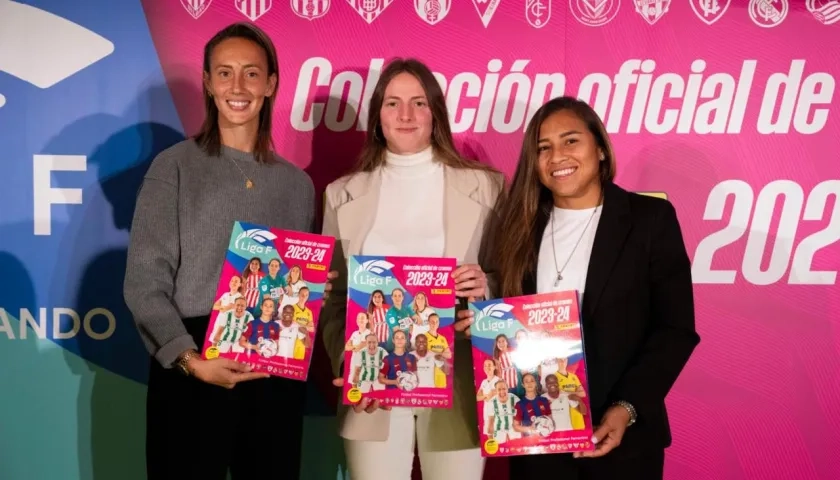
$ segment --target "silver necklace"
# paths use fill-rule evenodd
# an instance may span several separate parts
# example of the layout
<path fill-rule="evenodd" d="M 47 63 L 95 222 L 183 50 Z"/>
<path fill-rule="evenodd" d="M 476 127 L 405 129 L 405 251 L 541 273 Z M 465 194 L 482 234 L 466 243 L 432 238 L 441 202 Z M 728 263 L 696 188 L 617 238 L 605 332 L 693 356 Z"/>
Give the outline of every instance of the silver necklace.
<path fill-rule="evenodd" d="M 554 221 L 554 210 L 553 205 L 550 216 L 552 239 L 552 248 L 555 268 L 557 271 L 557 275 L 554 283 L 554 287 L 558 287 L 563 278 L 562 274 L 568 264 L 573 256 L 575 251 L 585 235 L 591 222 L 601 205 L 601 202 L 599 201 L 589 218 L 582 232 L 566 261 L 561 268 L 557 266 L 557 260 L 556 245 Z"/>

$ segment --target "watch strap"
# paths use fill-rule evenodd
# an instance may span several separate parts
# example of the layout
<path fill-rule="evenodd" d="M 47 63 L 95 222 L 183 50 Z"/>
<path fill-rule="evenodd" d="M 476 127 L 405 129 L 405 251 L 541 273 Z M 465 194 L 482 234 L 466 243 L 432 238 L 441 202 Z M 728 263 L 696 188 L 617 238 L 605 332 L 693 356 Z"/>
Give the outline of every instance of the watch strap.
<path fill-rule="evenodd" d="M 181 371 L 181 373 L 187 376 L 192 375 L 188 367 L 188 362 L 193 358 L 198 356 L 198 352 L 194 350 L 190 350 L 185 353 L 181 355 L 178 359 L 176 363 L 177 368 Z"/>

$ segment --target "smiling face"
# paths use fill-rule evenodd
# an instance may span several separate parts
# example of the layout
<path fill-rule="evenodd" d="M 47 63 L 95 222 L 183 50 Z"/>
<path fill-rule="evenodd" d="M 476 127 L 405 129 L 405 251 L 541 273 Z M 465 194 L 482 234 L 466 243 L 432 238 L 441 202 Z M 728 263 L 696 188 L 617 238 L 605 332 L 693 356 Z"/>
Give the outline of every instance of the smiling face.
<path fill-rule="evenodd" d="M 275 259 L 270 260 L 268 267 L 269 273 L 269 274 L 272 278 L 276 277 L 280 269 L 280 264 L 279 260 Z"/>
<path fill-rule="evenodd" d="M 374 305 L 378 307 L 382 306 L 382 305 L 384 301 L 384 297 L 382 293 L 377 291 L 373 294 L 372 298 Z"/>
<path fill-rule="evenodd" d="M 293 321 L 294 313 L 294 309 L 292 305 L 287 305 L 282 308 L 281 314 L 281 322 L 283 326 L 287 327 L 291 325 Z"/>
<path fill-rule="evenodd" d="M 403 300 L 404 300 L 403 292 L 399 289 L 395 289 L 392 293 L 391 295 L 391 299 L 395 307 L 400 308 L 401 308 Z"/>
<path fill-rule="evenodd" d="M 257 44 L 247 39 L 233 37 L 222 41 L 214 48 L 210 57 L 210 70 L 204 73 L 204 82 L 207 92 L 212 96 L 219 111 L 219 127 L 224 128 L 253 125 L 259 123 L 259 114 L 266 97 L 273 95 L 277 80 L 276 75 L 270 75 L 268 71 L 268 61 L 265 51 Z"/>
<path fill-rule="evenodd" d="M 241 277 L 237 276 L 232 276 L 229 283 L 229 287 L 231 292 L 235 292 L 239 291 L 242 283 Z"/>
<path fill-rule="evenodd" d="M 380 122 L 383 135 L 386 141 L 388 150 L 398 154 L 412 154 L 423 150 L 431 145 L 433 118 L 423 86 L 415 76 L 409 73 L 404 72 L 395 76 L 386 87 L 382 106 L 380 110 Z"/>
<path fill-rule="evenodd" d="M 540 126 L 538 137 L 538 171 L 540 182 L 551 191 L 556 206 L 563 208 L 587 208 L 597 206 L 601 191 L 599 176 L 600 172 L 600 163 L 604 157 L 604 152 L 598 145 L 596 139 L 583 120 L 570 110 L 560 110 L 547 117 Z"/>

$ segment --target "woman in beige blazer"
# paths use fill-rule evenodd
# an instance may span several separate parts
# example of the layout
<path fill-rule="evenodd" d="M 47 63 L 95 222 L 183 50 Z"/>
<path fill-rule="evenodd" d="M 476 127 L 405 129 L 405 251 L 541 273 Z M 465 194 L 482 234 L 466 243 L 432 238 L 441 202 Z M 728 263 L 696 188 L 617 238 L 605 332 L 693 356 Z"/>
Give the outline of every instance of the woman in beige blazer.
<path fill-rule="evenodd" d="M 356 171 L 330 184 L 326 190 L 323 234 L 336 237 L 339 246 L 334 255 L 334 269 L 340 272 L 321 316 L 322 334 L 336 377 L 341 377 L 345 332 L 347 262 L 348 255 L 375 255 L 453 257 L 460 261 L 455 275 L 456 293 L 462 301 L 488 297 L 486 276 L 477 264 L 485 225 L 505 182 L 500 173 L 480 163 L 463 159 L 456 151 L 452 138 L 444 95 L 432 72 L 418 60 L 394 60 L 383 71 L 370 99 L 367 137 Z M 365 402 L 352 408 L 340 406 L 339 419 L 351 476 L 354 480 L 410 480 L 415 444 L 418 448 L 424 480 L 481 480 L 484 464 L 479 448 L 471 353 L 468 337 L 469 312 L 458 307 L 456 322 L 454 398 L 452 409 L 390 408 Z"/>

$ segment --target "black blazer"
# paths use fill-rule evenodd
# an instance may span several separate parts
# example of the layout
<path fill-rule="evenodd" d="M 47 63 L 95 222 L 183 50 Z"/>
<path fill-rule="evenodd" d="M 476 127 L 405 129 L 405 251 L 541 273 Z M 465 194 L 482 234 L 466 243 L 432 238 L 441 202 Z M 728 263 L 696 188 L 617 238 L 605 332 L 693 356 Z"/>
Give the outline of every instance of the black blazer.
<path fill-rule="evenodd" d="M 701 338 L 696 334 L 691 269 L 675 210 L 669 201 L 628 192 L 612 183 L 604 185 L 604 202 L 593 245 L 581 307 L 584 341 L 593 424 L 599 424 L 602 416 L 613 402 L 624 399 L 637 409 L 637 422 L 626 430 L 621 445 L 609 455 L 652 448 L 665 448 L 671 444 L 671 435 L 664 400 Z M 524 294 L 536 293 L 536 265 L 531 265 L 530 274 L 523 281 Z M 541 240 L 547 219 L 543 215 L 534 227 L 537 245 Z"/>

